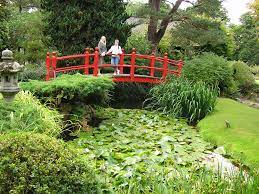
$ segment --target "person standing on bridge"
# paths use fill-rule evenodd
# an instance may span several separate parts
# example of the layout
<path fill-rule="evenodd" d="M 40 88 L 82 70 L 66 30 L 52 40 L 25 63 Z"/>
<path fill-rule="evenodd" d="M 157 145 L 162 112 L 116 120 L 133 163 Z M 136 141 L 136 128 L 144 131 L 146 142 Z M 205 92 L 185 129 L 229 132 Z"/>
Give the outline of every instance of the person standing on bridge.
<path fill-rule="evenodd" d="M 104 64 L 104 57 L 107 51 L 106 44 L 106 37 L 104 36 L 102 36 L 98 44 L 99 56 L 99 66 Z M 100 71 L 100 67 L 98 70 L 98 75 L 101 75 Z"/>
<path fill-rule="evenodd" d="M 114 75 L 118 74 L 120 73 L 118 67 L 119 62 L 120 58 L 120 56 L 118 55 L 122 54 L 122 50 L 120 46 L 119 45 L 119 40 L 117 39 L 115 39 L 115 43 L 114 44 L 109 50 L 107 53 L 108 54 L 112 53 L 110 54 L 112 54 L 111 60 L 111 64 L 115 66 Z"/>

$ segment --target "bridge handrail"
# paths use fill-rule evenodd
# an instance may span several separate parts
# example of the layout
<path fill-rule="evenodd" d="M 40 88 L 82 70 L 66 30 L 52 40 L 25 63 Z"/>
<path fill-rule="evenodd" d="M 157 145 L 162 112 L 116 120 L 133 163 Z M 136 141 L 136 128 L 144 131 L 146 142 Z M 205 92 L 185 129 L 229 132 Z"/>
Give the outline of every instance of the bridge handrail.
<path fill-rule="evenodd" d="M 167 53 L 164 54 L 164 57 L 158 57 L 153 53 L 150 55 L 145 55 L 136 53 L 136 49 L 132 49 L 132 53 L 127 54 L 123 52 L 120 56 L 120 61 L 118 66 L 122 74 L 125 68 L 129 68 L 129 76 L 132 82 L 136 76 L 142 76 L 136 73 L 135 75 L 135 70 L 139 68 L 149 70 L 149 77 L 160 78 L 154 75 L 156 71 L 162 73 L 160 79 L 163 81 L 168 74 L 174 74 L 180 76 L 183 64 L 183 60 L 175 60 L 169 59 Z M 48 51 L 46 58 L 46 78 L 47 82 L 50 78 L 55 78 L 57 73 L 62 72 L 64 73 L 75 70 L 84 70 L 84 74 L 88 75 L 91 68 L 93 76 L 98 76 L 98 68 L 115 67 L 110 64 L 105 64 L 99 65 L 99 51 L 96 47 L 94 53 L 90 53 L 90 48 L 86 48 L 84 54 L 78 54 L 66 56 L 57 56 L 57 52 L 49 53 Z M 58 61 L 73 60 L 71 59 L 83 59 L 85 64 L 81 65 L 63 67 L 57 67 Z M 149 66 L 145 65 L 138 65 L 136 61 L 138 59 L 145 59 L 149 60 Z M 125 57 L 130 57 L 130 64 L 125 64 Z M 160 67 L 155 66 L 159 63 Z M 177 68 L 172 70 L 171 67 Z M 143 75 L 144 77 L 148 75 Z"/>

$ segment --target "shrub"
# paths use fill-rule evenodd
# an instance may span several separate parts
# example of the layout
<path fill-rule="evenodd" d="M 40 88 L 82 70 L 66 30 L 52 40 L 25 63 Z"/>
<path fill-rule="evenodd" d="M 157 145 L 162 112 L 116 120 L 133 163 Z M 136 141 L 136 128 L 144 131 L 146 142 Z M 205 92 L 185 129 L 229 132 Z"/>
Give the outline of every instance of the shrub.
<path fill-rule="evenodd" d="M 195 123 L 206 116 L 208 114 L 214 109 L 216 103 L 216 99 L 218 94 L 217 90 L 208 88 L 204 83 L 200 82 L 193 83 L 187 80 L 182 78 L 177 78 L 179 79 L 174 79 L 166 83 L 158 85 L 152 88 L 150 92 L 151 97 L 146 101 L 148 103 L 147 108 L 155 110 L 162 111 L 163 113 L 170 114 L 177 117 L 184 117 L 188 119 L 189 123 Z"/>
<path fill-rule="evenodd" d="M 25 70 L 24 71 L 20 73 L 20 80 L 24 82 L 24 81 L 35 80 L 44 80 L 46 75 L 46 69 L 43 65 L 33 64 L 29 64 L 25 66 Z"/>
<path fill-rule="evenodd" d="M 125 46 L 125 49 L 127 53 L 132 51 L 132 48 L 136 48 L 138 53 L 144 54 L 148 54 L 151 53 L 152 49 L 151 44 L 147 39 L 147 37 L 142 33 L 134 33 L 136 34 L 132 34 L 129 38 L 128 36 L 127 42 Z"/>
<path fill-rule="evenodd" d="M 159 44 L 157 49 L 160 55 L 164 55 L 164 53 L 170 53 L 171 48 L 172 36 L 170 33 L 166 33 L 162 39 L 161 40 Z"/>
<path fill-rule="evenodd" d="M 114 84 L 110 78 L 106 77 L 97 77 L 87 76 L 79 74 L 72 75 L 62 75 L 50 81 L 41 81 L 33 80 L 26 82 L 20 84 L 22 89 L 31 91 L 35 95 L 43 102 L 48 104 L 50 106 L 57 108 L 64 116 L 66 126 L 65 130 L 67 134 L 82 127 L 87 127 L 87 121 L 90 121 L 94 115 L 94 112 L 92 106 L 99 105 L 104 105 L 110 100 L 110 96 L 109 91 L 113 89 Z"/>
<path fill-rule="evenodd" d="M 12 134 L 0 135 L 0 193 L 78 193 L 97 193 L 98 189 L 98 182 L 93 172 L 79 156 L 79 153 L 61 141 L 55 139 L 42 134 L 26 133 L 16 133 Z"/>
<path fill-rule="evenodd" d="M 92 103 L 103 104 L 109 100 L 109 90 L 113 88 L 113 83 L 111 79 L 107 77 L 92 77 L 79 74 L 72 75 L 68 75 L 64 74 L 50 81 L 42 81 L 32 80 L 29 82 L 21 83 L 20 85 L 23 90 L 29 90 L 40 99 L 43 101 L 49 101 L 54 102 L 57 106 L 63 102 L 67 102 L 71 103 L 71 101 L 78 102 L 82 101 L 88 103 L 88 104 Z"/>
<path fill-rule="evenodd" d="M 11 131 L 33 131 L 53 136 L 57 136 L 61 133 L 62 129 L 61 124 L 61 115 L 56 111 L 50 110 L 40 103 L 39 100 L 34 97 L 31 93 L 27 92 L 21 92 L 17 94 L 14 102 L 7 105 L 0 96 L 0 123 L 1 129 L 0 133 Z"/>
<path fill-rule="evenodd" d="M 218 86 L 220 89 L 221 93 L 227 95 L 231 95 L 237 92 L 237 88 L 233 79 L 232 74 L 233 76 L 233 71 L 231 67 L 229 62 L 222 57 L 216 55 L 211 53 L 203 53 L 202 55 L 194 57 L 192 60 L 186 61 L 184 66 L 183 69 L 183 76 L 190 80 L 194 82 L 198 82 L 200 81 L 204 82 L 210 86 L 214 86 L 212 87 Z"/>
<path fill-rule="evenodd" d="M 234 72 L 233 76 L 235 81 L 236 82 L 239 89 L 240 89 L 241 93 L 248 93 L 252 88 L 255 83 L 255 80 L 253 75 L 248 65 L 243 62 L 239 61 L 232 63 L 232 67 Z"/>
<path fill-rule="evenodd" d="M 253 65 L 255 66 L 251 66 L 250 68 L 253 74 L 255 75 L 259 75 L 259 65 Z"/>

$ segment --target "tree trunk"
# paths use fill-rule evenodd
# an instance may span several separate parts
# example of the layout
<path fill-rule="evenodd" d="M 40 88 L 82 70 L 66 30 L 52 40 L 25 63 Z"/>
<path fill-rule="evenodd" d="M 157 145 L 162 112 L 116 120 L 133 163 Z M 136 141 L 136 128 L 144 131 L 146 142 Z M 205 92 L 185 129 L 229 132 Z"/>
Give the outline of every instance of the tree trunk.
<path fill-rule="evenodd" d="M 151 43 L 153 52 L 156 52 L 158 46 L 165 33 L 168 26 L 168 25 L 172 19 L 172 15 L 176 13 L 179 8 L 181 4 L 184 0 L 177 0 L 176 2 L 166 17 L 163 18 L 159 27 L 158 26 L 159 19 L 158 16 L 160 9 L 160 7 L 162 0 L 149 0 L 149 4 L 151 8 L 151 12 L 147 35 L 148 35 L 148 39 Z"/>
<path fill-rule="evenodd" d="M 158 44 L 157 45 L 156 36 L 158 24 L 158 14 L 160 10 L 161 0 L 149 0 L 149 4 L 151 9 L 151 13 L 149 21 L 148 30 L 148 40 L 151 42 L 152 46 L 152 51 L 155 52 Z"/>
<path fill-rule="evenodd" d="M 19 13 L 22 13 L 22 0 L 19 0 L 18 5 L 19 9 Z"/>

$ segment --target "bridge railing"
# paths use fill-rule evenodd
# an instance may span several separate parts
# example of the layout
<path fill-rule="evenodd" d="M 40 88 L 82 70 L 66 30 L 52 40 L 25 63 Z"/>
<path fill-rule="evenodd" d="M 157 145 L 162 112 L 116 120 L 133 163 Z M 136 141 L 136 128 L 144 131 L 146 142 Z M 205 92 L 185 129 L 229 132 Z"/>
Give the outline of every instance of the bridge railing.
<path fill-rule="evenodd" d="M 153 53 L 150 55 L 145 55 L 136 53 L 136 49 L 133 48 L 131 54 L 125 54 L 124 52 L 120 55 L 120 59 L 118 67 L 121 74 L 125 75 L 125 70 L 127 70 L 127 76 L 133 81 L 136 76 L 141 76 L 141 74 L 136 74 L 136 70 L 143 69 L 148 71 L 148 75 L 142 75 L 144 76 L 148 76 L 152 78 L 156 78 L 161 80 L 165 79 L 167 75 L 173 74 L 177 76 L 180 76 L 182 70 L 183 62 L 182 60 L 175 60 L 169 59 L 167 53 L 164 54 L 164 57 L 158 57 Z M 72 71 L 79 70 L 83 70 L 84 74 L 88 75 L 91 74 L 94 76 L 98 76 L 98 69 L 109 67 L 114 67 L 114 65 L 109 64 L 105 64 L 99 65 L 99 51 L 96 47 L 94 53 L 90 53 L 90 49 L 86 47 L 84 54 L 79 54 L 67 56 L 57 56 L 57 52 L 49 53 L 48 51 L 46 58 L 46 79 L 47 81 L 51 79 L 56 77 L 57 73 L 66 73 Z M 58 62 L 70 60 L 74 60 L 81 59 L 82 63 L 81 65 L 58 67 Z M 143 59 L 148 60 L 148 65 L 141 65 L 136 61 L 139 59 Z M 128 57 L 128 64 L 125 62 Z M 156 75 L 159 74 L 159 76 Z"/>

